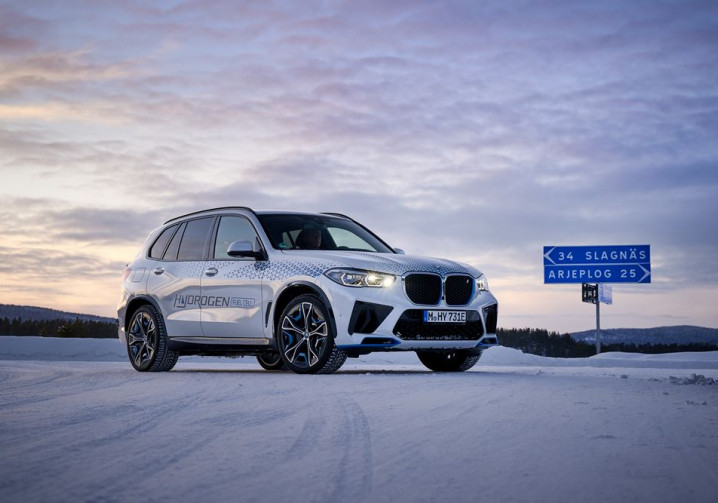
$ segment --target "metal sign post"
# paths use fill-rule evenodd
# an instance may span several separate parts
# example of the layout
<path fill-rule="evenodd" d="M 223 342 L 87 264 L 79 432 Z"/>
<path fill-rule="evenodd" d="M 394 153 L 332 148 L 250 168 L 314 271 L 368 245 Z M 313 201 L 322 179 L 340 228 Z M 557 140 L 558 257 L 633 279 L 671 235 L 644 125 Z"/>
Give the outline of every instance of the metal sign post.
<path fill-rule="evenodd" d="M 600 317 L 600 301 L 596 301 L 596 306 L 596 354 L 600 354 L 601 350 L 601 340 Z"/>
<path fill-rule="evenodd" d="M 595 345 L 597 354 L 601 353 L 601 340 L 600 317 L 600 304 L 604 303 L 609 305 L 612 304 L 612 288 L 610 285 L 600 284 L 592 284 L 582 283 L 582 300 L 583 302 L 595 304 L 596 308 L 596 338 Z"/>

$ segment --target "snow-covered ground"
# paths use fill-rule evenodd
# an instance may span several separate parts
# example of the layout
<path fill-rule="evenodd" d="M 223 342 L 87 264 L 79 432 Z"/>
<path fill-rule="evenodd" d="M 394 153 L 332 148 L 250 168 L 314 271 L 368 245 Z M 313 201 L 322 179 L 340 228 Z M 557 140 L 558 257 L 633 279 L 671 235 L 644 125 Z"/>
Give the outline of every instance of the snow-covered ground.
<path fill-rule="evenodd" d="M 587 359 L 563 360 L 536 357 L 503 347 L 487 350 L 478 366 L 464 374 L 439 374 L 426 371 L 413 354 L 377 354 L 350 361 L 336 374 L 325 377 L 265 372 L 251 359 L 184 358 L 170 374 L 141 374 L 132 370 L 118 341 L 0 337 L 0 502 L 65 501 L 343 501 L 392 502 L 451 501 L 714 502 L 718 493 L 718 352 L 659 355 L 606 354 Z"/>

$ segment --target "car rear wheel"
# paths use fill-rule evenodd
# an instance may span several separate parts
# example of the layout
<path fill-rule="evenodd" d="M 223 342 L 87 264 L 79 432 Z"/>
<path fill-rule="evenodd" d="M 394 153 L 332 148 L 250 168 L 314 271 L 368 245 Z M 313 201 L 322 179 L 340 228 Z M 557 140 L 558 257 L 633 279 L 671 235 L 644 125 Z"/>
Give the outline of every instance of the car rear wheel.
<path fill-rule="evenodd" d="M 277 343 L 280 355 L 283 361 L 289 369 L 297 373 L 316 373 L 327 374 L 332 373 L 339 369 L 347 357 L 346 353 L 335 346 L 335 330 L 327 314 L 327 309 L 324 304 L 317 296 L 310 294 L 301 295 L 289 302 L 279 319 L 277 329 Z"/>
<path fill-rule="evenodd" d="M 428 368 L 433 371 L 440 372 L 456 372 L 465 371 L 471 368 L 479 361 L 481 354 L 472 354 L 468 351 L 457 350 L 455 351 L 447 351 L 443 352 L 433 351 L 417 351 L 417 355 L 420 361 Z"/>
<path fill-rule="evenodd" d="M 284 361 L 282 359 L 278 353 L 265 353 L 257 356 L 257 360 L 261 367 L 266 370 L 273 371 L 282 370 L 286 368 Z"/>
<path fill-rule="evenodd" d="M 145 305 L 136 310 L 133 314 L 127 331 L 127 350 L 129 359 L 133 367 L 140 372 L 149 371 L 154 372 L 171 370 L 178 361 L 179 353 L 169 350 L 166 330 L 162 316 L 153 305 Z"/>

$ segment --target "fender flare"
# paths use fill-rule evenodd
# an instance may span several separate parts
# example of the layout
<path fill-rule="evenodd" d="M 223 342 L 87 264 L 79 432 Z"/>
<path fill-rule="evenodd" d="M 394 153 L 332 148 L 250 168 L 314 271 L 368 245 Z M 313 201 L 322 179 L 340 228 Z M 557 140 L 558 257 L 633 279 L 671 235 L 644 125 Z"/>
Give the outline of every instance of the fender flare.
<path fill-rule="evenodd" d="M 165 319 L 165 315 L 158 302 L 152 297 L 148 295 L 144 294 L 140 294 L 129 299 L 126 304 L 124 320 L 120 320 L 125 331 L 127 331 L 128 327 L 129 320 L 132 314 L 136 308 L 134 307 L 139 304 L 151 304 Z"/>
<path fill-rule="evenodd" d="M 268 318 L 272 320 L 272 337 L 276 340 L 276 325 L 281 312 L 276 312 L 277 302 L 289 289 L 298 287 L 307 288 L 319 297 L 327 309 L 327 317 L 335 338 L 337 335 L 337 328 L 332 305 L 326 293 L 316 284 L 305 280 L 292 281 L 282 286 L 275 297 L 275 301 L 272 303 L 271 314 Z"/>

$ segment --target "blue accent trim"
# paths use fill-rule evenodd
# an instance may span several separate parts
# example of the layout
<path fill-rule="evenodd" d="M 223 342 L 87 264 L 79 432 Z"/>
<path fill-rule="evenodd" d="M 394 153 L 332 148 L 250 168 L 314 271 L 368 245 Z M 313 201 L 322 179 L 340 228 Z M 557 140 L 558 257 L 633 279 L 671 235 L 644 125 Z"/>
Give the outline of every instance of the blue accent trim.
<path fill-rule="evenodd" d="M 400 344 L 400 342 L 391 342 L 393 343 L 375 344 L 359 344 L 339 345 L 335 346 L 339 349 L 351 349 L 374 348 L 389 348 L 394 347 Z"/>

